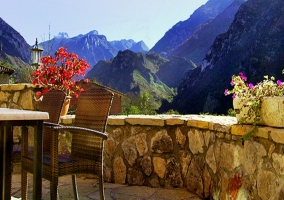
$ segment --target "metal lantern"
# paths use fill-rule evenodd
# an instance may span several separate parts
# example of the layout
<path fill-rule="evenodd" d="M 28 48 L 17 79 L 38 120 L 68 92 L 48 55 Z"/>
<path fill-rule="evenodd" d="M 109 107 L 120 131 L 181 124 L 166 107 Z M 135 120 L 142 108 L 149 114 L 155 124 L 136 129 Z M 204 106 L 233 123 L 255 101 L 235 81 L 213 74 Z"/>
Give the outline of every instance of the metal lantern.
<path fill-rule="evenodd" d="M 40 59 L 42 55 L 43 49 L 43 48 L 38 45 L 38 42 L 36 37 L 36 41 L 34 46 L 32 46 L 31 51 L 31 67 L 32 65 L 33 69 L 37 69 L 40 64 Z"/>

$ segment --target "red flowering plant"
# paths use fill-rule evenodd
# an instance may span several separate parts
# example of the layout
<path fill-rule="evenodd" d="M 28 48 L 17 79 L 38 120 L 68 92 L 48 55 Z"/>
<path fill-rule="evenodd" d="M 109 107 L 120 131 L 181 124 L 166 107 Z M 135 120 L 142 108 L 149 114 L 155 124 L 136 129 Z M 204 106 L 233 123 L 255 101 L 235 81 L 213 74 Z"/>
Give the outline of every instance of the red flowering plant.
<path fill-rule="evenodd" d="M 73 53 L 66 52 L 67 48 L 61 47 L 55 52 L 54 56 L 46 56 L 41 58 L 41 63 L 38 69 L 34 70 L 31 76 L 32 84 L 39 84 L 47 86 L 42 90 L 44 91 L 36 93 L 37 98 L 41 98 L 41 95 L 52 89 L 62 90 L 68 94 L 66 95 L 74 95 L 78 98 L 78 92 L 83 92 L 81 91 L 85 90 L 76 84 L 80 81 L 80 77 L 84 77 L 86 71 L 91 66 L 83 59 L 79 59 L 77 54 Z M 88 79 L 83 79 L 83 81 L 88 82 Z"/>

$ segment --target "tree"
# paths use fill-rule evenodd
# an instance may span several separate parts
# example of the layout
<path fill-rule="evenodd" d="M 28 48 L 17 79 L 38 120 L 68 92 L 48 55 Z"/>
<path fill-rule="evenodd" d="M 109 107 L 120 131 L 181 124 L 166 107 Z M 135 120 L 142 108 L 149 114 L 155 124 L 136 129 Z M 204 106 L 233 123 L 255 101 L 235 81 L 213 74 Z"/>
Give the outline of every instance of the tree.
<path fill-rule="evenodd" d="M 151 102 L 151 95 L 148 91 L 144 91 L 140 96 L 131 95 L 129 94 L 128 93 L 127 98 L 124 99 L 122 105 L 123 109 L 122 113 L 126 115 L 131 114 L 142 114 L 155 115 L 156 113 Z"/>

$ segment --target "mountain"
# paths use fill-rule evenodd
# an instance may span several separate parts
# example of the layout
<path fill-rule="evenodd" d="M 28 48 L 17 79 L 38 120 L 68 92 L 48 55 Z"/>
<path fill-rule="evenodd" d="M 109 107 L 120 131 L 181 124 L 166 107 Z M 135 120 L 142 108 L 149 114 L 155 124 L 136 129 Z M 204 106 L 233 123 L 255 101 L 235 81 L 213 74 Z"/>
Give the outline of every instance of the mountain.
<path fill-rule="evenodd" d="M 0 18 L 0 55 L 5 57 L 5 54 L 20 58 L 23 61 L 29 63 L 31 54 L 30 53 L 30 46 L 20 34 L 3 20 L 4 19 Z"/>
<path fill-rule="evenodd" d="M 146 44 L 142 41 L 140 41 L 132 45 L 132 47 L 128 49 L 134 52 L 139 52 L 146 53 L 150 50 L 149 49 Z"/>
<path fill-rule="evenodd" d="M 68 47 L 68 51 L 76 53 L 79 57 L 84 59 L 92 66 L 101 60 L 109 60 L 117 55 L 118 51 L 123 50 L 130 49 L 136 52 L 147 52 L 148 48 L 143 41 L 137 43 L 133 40 L 125 40 L 125 39 L 118 41 L 108 41 L 105 35 L 100 35 L 97 30 L 93 30 L 86 34 L 81 34 L 75 37 L 69 38 L 68 33 L 60 33 L 51 40 L 40 43 L 41 46 L 45 49 L 44 54 L 49 54 L 53 55 L 55 51 L 61 46 Z"/>
<path fill-rule="evenodd" d="M 12 76 L 13 78 L 14 83 L 25 83 L 30 82 L 30 79 L 29 74 L 31 73 L 31 69 L 29 65 L 31 56 L 30 48 L 32 48 L 30 46 L 21 35 L 1 18 L 0 19 L 0 59 L 1 65 L 3 65 L 7 67 L 15 70 L 15 71 Z"/>
<path fill-rule="evenodd" d="M 166 84 L 168 86 L 173 88 L 177 88 L 185 74 L 188 70 L 192 70 L 196 68 L 197 66 L 191 61 L 187 59 L 180 57 L 172 57 L 172 58 L 163 64 L 162 63 L 159 67 L 159 71 L 156 73 L 160 80 Z"/>
<path fill-rule="evenodd" d="M 249 0 L 243 3 L 237 13 L 233 22 L 227 32 L 222 34 L 217 37 L 203 61 L 202 65 L 195 69 L 188 72 L 182 81 L 178 88 L 178 94 L 171 104 L 166 103 L 161 106 L 160 111 L 171 109 L 177 110 L 181 113 L 197 113 L 204 112 L 226 114 L 228 109 L 232 107 L 232 98 L 224 95 L 224 90 L 231 87 L 230 83 L 232 75 L 242 72 L 248 77 L 248 82 L 255 83 L 262 80 L 264 75 L 274 76 L 277 79 L 283 79 L 282 71 L 284 60 L 284 0 L 278 0 L 268 1 L 266 0 Z"/>
<path fill-rule="evenodd" d="M 134 52 L 141 52 L 146 53 L 150 50 L 149 49 L 146 44 L 142 41 L 140 41 L 136 43 L 134 40 L 130 39 L 129 40 L 123 39 L 124 40 L 116 41 L 110 41 L 111 44 L 117 49 L 121 51 L 127 50 L 128 49 Z"/>
<path fill-rule="evenodd" d="M 222 12 L 214 19 L 208 23 L 199 27 L 197 31 L 195 32 L 186 40 L 179 46 L 175 49 L 167 54 L 167 57 L 171 57 L 174 56 L 179 57 L 183 57 L 190 60 L 196 64 L 196 65 L 200 65 L 206 54 L 215 40 L 216 36 L 227 31 L 234 19 L 235 15 L 239 8 L 246 0 L 236 0 Z"/>
<path fill-rule="evenodd" d="M 206 4 L 200 7 L 196 10 L 193 13 L 187 20 L 181 21 L 176 24 L 169 30 L 165 34 L 154 46 L 150 51 L 155 52 L 159 54 L 166 54 L 176 48 L 186 40 L 202 26 L 208 23 L 227 8 L 235 0 L 209 0 Z"/>
<path fill-rule="evenodd" d="M 136 53 L 129 50 L 124 51 L 119 51 L 117 55 L 112 59 L 108 61 L 104 60 L 99 61 L 86 75 L 85 77 L 91 79 L 91 80 L 95 78 L 95 80 L 104 85 L 124 93 L 131 93 L 139 95 L 146 91 L 151 92 L 152 96 L 152 101 L 157 109 L 160 105 L 161 99 L 165 98 L 169 100 L 174 95 L 174 91 L 166 85 L 158 78 L 156 74 L 159 69 L 159 65 L 167 61 L 159 56 L 152 53 L 148 55 L 141 53 Z M 153 59 L 156 55 L 157 59 Z"/>

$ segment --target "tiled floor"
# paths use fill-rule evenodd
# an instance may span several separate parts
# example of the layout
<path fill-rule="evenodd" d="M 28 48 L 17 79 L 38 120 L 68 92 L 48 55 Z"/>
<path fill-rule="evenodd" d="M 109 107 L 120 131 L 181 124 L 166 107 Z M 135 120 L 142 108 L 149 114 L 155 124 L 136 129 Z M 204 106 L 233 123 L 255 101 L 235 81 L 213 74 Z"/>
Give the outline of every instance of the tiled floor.
<path fill-rule="evenodd" d="M 105 183 L 105 195 L 106 200 L 170 200 L 200 200 L 201 198 L 189 192 L 185 189 L 171 189 L 153 188 L 141 186 L 129 186 L 117 184 Z M 80 198 L 80 200 L 99 200 L 99 194 L 98 190 L 99 188 L 95 179 L 81 176 L 77 178 L 78 189 Z M 66 176 L 59 179 L 59 189 L 60 199 L 65 200 L 74 200 L 71 180 L 71 176 Z M 19 199 L 21 195 L 20 182 L 21 175 L 17 173 L 13 174 L 12 195 L 14 200 Z M 50 199 L 49 194 L 49 181 L 43 180 L 43 199 Z M 32 177 L 33 176 L 29 175 L 29 188 L 28 199 L 32 199 Z"/>

